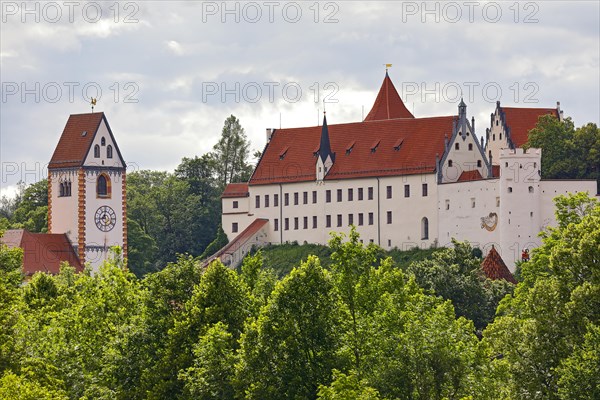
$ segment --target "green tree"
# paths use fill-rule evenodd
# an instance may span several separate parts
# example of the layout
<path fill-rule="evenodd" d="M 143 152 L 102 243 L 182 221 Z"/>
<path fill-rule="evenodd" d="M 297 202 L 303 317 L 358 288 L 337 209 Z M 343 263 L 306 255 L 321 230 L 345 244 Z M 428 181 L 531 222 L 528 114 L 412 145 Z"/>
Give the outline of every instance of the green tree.
<path fill-rule="evenodd" d="M 262 308 L 258 319 L 246 325 L 246 329 L 241 338 L 240 358 L 236 368 L 237 373 L 238 395 L 250 399 L 267 399 L 316 398 L 318 385 L 329 385 L 331 378 L 331 370 L 337 366 L 336 353 L 340 343 L 340 315 L 332 281 L 329 273 L 321 267 L 317 258 L 310 256 L 307 260 L 278 283 L 266 306 Z"/>
<path fill-rule="evenodd" d="M 573 361 L 587 357 L 593 357 L 593 342 L 596 329 L 600 323 L 600 222 L 600 207 L 595 200 L 579 194 L 556 199 L 558 226 L 544 233 L 542 246 L 535 250 L 530 261 L 523 264 L 522 269 L 523 280 L 516 289 L 514 296 L 505 298 L 499 306 L 496 319 L 484 332 L 485 342 L 493 359 L 491 369 L 506 390 L 505 398 L 524 398 L 541 399 L 576 398 L 576 392 L 570 392 L 573 388 L 570 383 L 574 375 L 579 375 L 583 378 L 597 373 L 597 364 L 593 372 L 573 369 Z M 589 379 L 582 384 L 589 384 L 595 380 Z M 592 365 L 584 363 L 581 368 Z"/>
<path fill-rule="evenodd" d="M 234 395 L 233 379 L 235 359 L 233 337 L 224 323 L 218 322 L 207 330 L 206 334 L 200 337 L 199 341 L 194 348 L 194 365 L 179 375 L 185 382 L 185 389 L 190 399 L 210 400 L 217 399 L 232 399 Z"/>
<path fill-rule="evenodd" d="M 320 386 L 318 393 L 319 399 L 328 400 L 378 400 L 380 399 L 378 391 L 368 386 L 366 380 L 361 380 L 354 374 L 347 375 L 333 369 L 333 382 L 328 386 Z"/>
<path fill-rule="evenodd" d="M 542 178 L 551 179 L 581 178 L 596 179 L 600 178 L 600 133 L 596 124 L 590 123 L 576 129 L 572 120 L 568 117 L 562 121 L 551 115 L 545 115 L 540 117 L 535 127 L 529 132 L 528 141 L 524 147 L 542 148 L 543 152 L 541 164 Z"/>
<path fill-rule="evenodd" d="M 225 120 L 220 139 L 213 148 L 213 152 L 214 162 L 216 166 L 217 181 L 221 190 L 230 182 L 246 182 L 251 176 L 252 168 L 248 161 L 249 148 L 250 144 L 242 127 L 238 119 L 233 114 Z"/>
<path fill-rule="evenodd" d="M 504 281 L 495 282 L 487 279 L 481 268 L 481 259 L 474 256 L 472 247 L 466 242 L 458 242 L 453 239 L 453 247 L 442 249 L 436 252 L 428 259 L 413 263 L 408 267 L 407 272 L 413 275 L 420 286 L 444 298 L 452 301 L 457 316 L 463 316 L 473 321 L 477 329 L 483 329 L 493 318 L 499 302 L 506 294 L 512 293 L 514 286 Z"/>
<path fill-rule="evenodd" d="M 0 242 L 0 374 L 16 363 L 14 348 L 14 331 L 20 312 L 20 296 L 19 289 L 23 279 L 22 270 L 23 250 L 19 248 L 10 249 L 5 245 Z"/>
<path fill-rule="evenodd" d="M 47 232 L 48 192 L 48 182 L 46 178 L 36 183 L 29 185 L 27 188 L 21 187 L 22 193 L 19 197 L 19 201 L 12 216 L 12 228 L 24 228 L 31 232 Z"/>

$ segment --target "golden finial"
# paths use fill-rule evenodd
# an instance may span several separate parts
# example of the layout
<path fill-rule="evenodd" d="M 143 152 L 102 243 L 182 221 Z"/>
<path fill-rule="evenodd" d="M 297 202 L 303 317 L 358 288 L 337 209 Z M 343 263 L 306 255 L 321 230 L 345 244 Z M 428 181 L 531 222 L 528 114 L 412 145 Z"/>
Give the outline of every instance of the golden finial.
<path fill-rule="evenodd" d="M 91 98 L 91 103 L 90 101 L 92 112 L 93 113 L 94 111 L 94 106 L 96 105 L 97 101 L 97 99 L 95 98 Z"/>

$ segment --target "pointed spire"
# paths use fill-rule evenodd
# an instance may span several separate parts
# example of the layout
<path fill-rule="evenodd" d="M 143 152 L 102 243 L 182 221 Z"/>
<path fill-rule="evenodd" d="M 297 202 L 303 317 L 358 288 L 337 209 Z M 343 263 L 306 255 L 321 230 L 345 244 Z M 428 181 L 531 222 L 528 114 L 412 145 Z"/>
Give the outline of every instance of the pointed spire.
<path fill-rule="evenodd" d="M 462 97 L 461 96 L 461 101 L 458 106 L 459 116 L 459 118 L 464 116 L 466 119 L 466 110 L 467 106 L 464 102 Z"/>
<path fill-rule="evenodd" d="M 392 82 L 388 74 L 387 67 L 386 70 L 386 74 L 374 104 L 364 121 L 371 121 L 392 119 L 401 118 L 414 118 L 413 114 L 407 109 Z"/>
<path fill-rule="evenodd" d="M 323 120 L 321 137 L 320 142 L 319 156 L 324 164 L 330 155 L 333 162 L 333 156 L 331 150 L 329 135 L 326 117 L 326 113 L 324 111 L 324 116 Z"/>

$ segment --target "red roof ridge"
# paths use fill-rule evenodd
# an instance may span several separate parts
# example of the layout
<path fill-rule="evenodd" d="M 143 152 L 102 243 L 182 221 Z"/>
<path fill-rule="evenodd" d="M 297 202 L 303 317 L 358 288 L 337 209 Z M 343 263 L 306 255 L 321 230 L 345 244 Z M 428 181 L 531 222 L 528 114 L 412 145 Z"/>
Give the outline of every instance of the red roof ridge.
<path fill-rule="evenodd" d="M 396 89 L 386 70 L 386 74 L 373 106 L 367 115 L 364 121 L 384 120 L 400 118 L 414 118 L 413 114 L 407 109 Z"/>
<path fill-rule="evenodd" d="M 480 170 L 474 169 L 476 170 L 464 171 L 462 172 L 457 181 L 458 182 L 475 181 L 479 180 L 483 180 L 483 178 L 479 171 Z"/>

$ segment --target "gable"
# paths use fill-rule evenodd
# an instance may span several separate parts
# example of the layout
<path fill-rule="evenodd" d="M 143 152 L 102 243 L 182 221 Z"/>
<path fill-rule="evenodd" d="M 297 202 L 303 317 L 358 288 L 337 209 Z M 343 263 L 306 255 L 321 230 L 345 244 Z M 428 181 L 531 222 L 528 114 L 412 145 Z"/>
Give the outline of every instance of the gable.
<path fill-rule="evenodd" d="M 86 156 L 83 162 L 83 166 L 90 167 L 105 167 L 122 168 L 125 166 L 111 131 L 104 117 L 100 122 L 100 123 L 96 132 L 91 142 Z M 100 151 L 97 158 L 95 151 L 96 148 Z M 112 154 L 112 158 L 108 156 Z"/>
<path fill-rule="evenodd" d="M 49 169 L 79 167 L 83 166 L 91 149 L 93 152 L 93 143 L 96 137 L 96 133 L 101 129 L 108 139 L 110 136 L 114 151 L 113 157 L 121 167 L 126 166 L 117 146 L 103 111 L 97 113 L 75 114 L 70 116 L 62 133 L 48 166 Z"/>
<path fill-rule="evenodd" d="M 547 115 L 549 114 L 559 118 L 557 109 L 547 108 L 522 108 L 502 107 L 499 111 L 501 117 L 505 125 L 509 131 L 507 137 L 514 147 L 522 147 L 528 140 L 529 131 L 534 128 L 537 123 L 540 116 Z"/>

